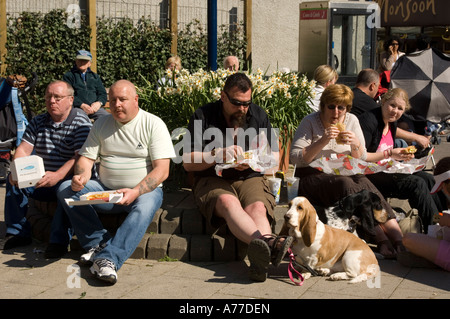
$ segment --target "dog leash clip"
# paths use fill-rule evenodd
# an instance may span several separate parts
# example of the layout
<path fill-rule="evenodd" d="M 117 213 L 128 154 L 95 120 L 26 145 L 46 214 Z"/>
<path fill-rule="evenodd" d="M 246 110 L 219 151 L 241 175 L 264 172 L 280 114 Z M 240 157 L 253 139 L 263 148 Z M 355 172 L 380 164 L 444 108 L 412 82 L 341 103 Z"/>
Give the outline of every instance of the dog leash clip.
<path fill-rule="evenodd" d="M 289 276 L 291 280 L 296 286 L 300 286 L 303 285 L 304 279 L 300 272 L 298 272 L 295 268 L 293 264 L 295 263 L 295 257 L 290 247 L 288 250 L 290 262 L 289 261 L 288 272 Z M 295 273 L 300 281 L 298 281 L 294 280 L 294 277 L 293 272 Z"/>

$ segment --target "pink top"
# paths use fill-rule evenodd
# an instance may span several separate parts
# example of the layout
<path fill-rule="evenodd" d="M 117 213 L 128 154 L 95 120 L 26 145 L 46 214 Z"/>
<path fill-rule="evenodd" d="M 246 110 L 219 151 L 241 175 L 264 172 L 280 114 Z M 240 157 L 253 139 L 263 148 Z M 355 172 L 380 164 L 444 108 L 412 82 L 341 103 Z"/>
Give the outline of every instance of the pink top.
<path fill-rule="evenodd" d="M 382 135 L 379 145 L 377 149 L 377 152 L 383 152 L 387 150 L 395 148 L 394 147 L 394 142 L 390 128 L 389 128 L 388 132 L 384 135 Z"/>

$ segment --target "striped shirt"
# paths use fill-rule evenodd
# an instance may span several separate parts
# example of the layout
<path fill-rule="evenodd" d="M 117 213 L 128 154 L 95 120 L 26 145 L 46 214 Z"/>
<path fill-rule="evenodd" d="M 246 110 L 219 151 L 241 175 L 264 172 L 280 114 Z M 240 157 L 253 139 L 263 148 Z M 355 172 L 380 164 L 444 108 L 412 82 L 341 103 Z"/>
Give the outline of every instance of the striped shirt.
<path fill-rule="evenodd" d="M 88 135 L 92 125 L 86 114 L 81 110 L 77 108 L 73 108 L 65 121 L 61 123 L 55 123 L 51 118 L 49 113 L 42 114 L 35 117 L 31 120 L 24 133 L 23 140 L 34 146 L 34 154 L 40 156 L 43 160 L 46 171 L 56 171 L 75 155 L 75 154 L 82 146 Z"/>

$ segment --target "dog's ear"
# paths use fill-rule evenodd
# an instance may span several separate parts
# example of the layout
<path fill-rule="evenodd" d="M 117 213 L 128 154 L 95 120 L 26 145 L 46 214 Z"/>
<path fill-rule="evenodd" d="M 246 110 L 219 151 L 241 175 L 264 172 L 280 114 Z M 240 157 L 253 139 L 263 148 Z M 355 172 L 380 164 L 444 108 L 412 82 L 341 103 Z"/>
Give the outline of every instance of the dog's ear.
<path fill-rule="evenodd" d="M 302 237 L 304 243 L 308 248 L 312 244 L 315 238 L 316 234 L 316 229 L 317 225 L 316 218 L 316 213 L 315 209 L 308 200 L 305 199 L 302 203 L 298 204 L 301 206 L 302 212 L 300 212 L 301 218 L 300 216 L 299 226 Z"/>
<path fill-rule="evenodd" d="M 361 216 L 361 226 L 364 232 L 365 233 L 370 235 L 371 236 L 375 236 L 375 229 L 374 214 L 373 214 L 371 206 L 370 205 L 365 207 L 365 208 L 360 210 Z"/>
<path fill-rule="evenodd" d="M 388 214 L 384 208 L 379 209 L 381 210 L 373 209 L 373 215 L 375 219 L 378 223 L 384 224 L 388 219 Z"/>
<path fill-rule="evenodd" d="M 386 211 L 381 204 L 381 200 L 379 196 L 375 193 L 370 192 L 372 207 L 373 215 L 375 219 L 378 223 L 384 223 L 388 220 L 388 215 Z"/>

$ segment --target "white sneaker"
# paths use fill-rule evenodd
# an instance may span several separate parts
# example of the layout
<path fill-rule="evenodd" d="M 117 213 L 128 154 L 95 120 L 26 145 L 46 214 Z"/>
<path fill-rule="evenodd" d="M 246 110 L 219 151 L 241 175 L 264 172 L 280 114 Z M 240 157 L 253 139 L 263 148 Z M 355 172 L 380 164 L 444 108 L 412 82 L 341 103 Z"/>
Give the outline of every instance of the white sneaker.
<path fill-rule="evenodd" d="M 92 247 L 88 252 L 82 255 L 81 256 L 79 262 L 84 265 L 91 265 L 93 262 L 95 255 L 99 253 L 103 248 L 104 247 L 97 246 L 96 247 Z"/>
<path fill-rule="evenodd" d="M 117 274 L 115 270 L 115 265 L 112 261 L 105 259 L 95 259 L 92 266 L 90 269 L 91 273 L 95 275 L 98 279 L 103 280 L 112 284 L 115 284 L 117 281 Z"/>

